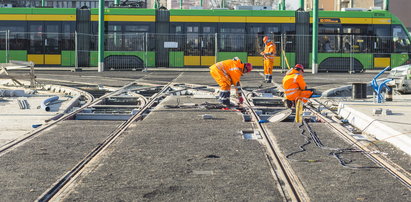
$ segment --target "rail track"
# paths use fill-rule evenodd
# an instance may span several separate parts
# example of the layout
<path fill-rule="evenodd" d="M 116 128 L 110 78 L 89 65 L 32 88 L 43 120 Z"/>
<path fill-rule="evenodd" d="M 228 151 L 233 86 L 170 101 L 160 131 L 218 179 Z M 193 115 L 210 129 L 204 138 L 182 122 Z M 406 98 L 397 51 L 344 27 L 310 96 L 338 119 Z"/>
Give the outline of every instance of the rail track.
<path fill-rule="evenodd" d="M 36 200 L 38 201 L 49 201 L 53 199 L 63 188 L 69 185 L 78 174 L 80 174 L 87 164 L 91 162 L 94 158 L 100 154 L 112 143 L 134 122 L 143 118 L 144 113 L 156 104 L 157 104 L 158 100 L 163 97 L 173 83 L 178 77 L 182 75 L 182 72 L 172 81 L 164 85 L 161 90 L 157 93 L 153 95 L 148 99 L 143 99 L 144 106 L 141 106 L 139 112 L 132 115 L 129 119 L 118 126 L 114 131 L 109 134 L 105 140 L 96 147 L 85 157 L 76 165 L 62 177 L 57 181 Z M 133 82 L 116 91 L 101 97 L 91 104 L 89 106 L 96 104 L 103 99 L 110 96 L 118 93 L 122 91 L 135 83 Z M 83 109 L 88 106 L 84 106 Z M 72 116 L 75 114 L 73 112 Z"/>
<path fill-rule="evenodd" d="M 375 152 L 369 145 L 357 140 L 350 135 L 350 131 L 348 129 L 341 125 L 342 122 L 336 119 L 331 119 L 319 113 L 314 107 L 309 106 L 305 107 L 331 129 L 340 137 L 348 143 L 356 147 L 363 152 L 364 155 L 376 164 L 385 170 L 397 179 L 405 186 L 411 191 L 411 173 L 410 173 L 400 166 L 393 162 L 385 156 L 380 154 L 379 152 Z M 320 103 L 313 98 L 313 102 L 319 105 Z"/>

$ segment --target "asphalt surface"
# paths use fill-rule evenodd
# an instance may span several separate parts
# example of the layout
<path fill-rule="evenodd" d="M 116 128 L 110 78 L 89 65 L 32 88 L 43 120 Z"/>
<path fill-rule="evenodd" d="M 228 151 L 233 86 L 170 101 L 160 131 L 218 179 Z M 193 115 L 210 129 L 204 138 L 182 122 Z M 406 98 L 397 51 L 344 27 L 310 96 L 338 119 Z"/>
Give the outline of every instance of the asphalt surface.
<path fill-rule="evenodd" d="M 61 199 L 69 201 L 209 201 L 279 201 L 283 200 L 269 167 L 263 146 L 254 140 L 243 140 L 239 131 L 252 128 L 251 124 L 242 122 L 241 115 L 237 112 L 216 110 L 192 109 L 163 109 L 164 104 L 177 104 L 176 96 L 168 98 L 142 121 L 135 123 L 98 158 L 89 169 Z M 4 187 L 0 192 L 3 201 L 33 201 L 83 158 L 107 136 L 120 122 L 100 121 L 65 121 L 0 157 L 1 170 L 0 175 L 0 186 Z M 329 155 L 330 151 L 317 148 L 312 142 L 304 152 L 290 156 L 290 162 L 313 201 L 410 201 L 410 191 L 381 168 L 366 168 L 354 169 L 342 167 L 335 158 Z M 120 87 L 134 81 L 163 84 L 168 82 L 179 76 L 174 82 L 217 86 L 207 71 L 174 72 L 170 71 L 126 72 L 94 72 L 38 71 L 37 76 L 40 82 L 45 83 L 67 84 L 67 82 L 81 82 L 75 85 L 100 85 Z M 369 82 L 375 74 L 367 73 L 356 74 L 338 73 L 322 73 L 314 75 L 305 73 L 307 86 L 316 88 L 319 92 L 356 82 Z M 280 147 L 285 154 L 298 150 L 298 146 L 304 143 L 304 137 L 299 135 L 300 131 L 292 122 L 265 124 L 276 138 Z M 330 147 L 345 148 L 351 147 L 334 135 L 323 124 L 311 124 L 324 144 Z M 379 145 L 382 152 L 386 152 L 394 161 L 409 171 L 411 159 L 389 145 Z M 273 86 L 262 82 L 261 72 L 253 72 L 242 77 L 243 87 L 261 88 Z M 344 158 L 353 160 L 352 165 L 363 167 L 376 167 L 360 153 L 349 154 L 344 152 Z M 179 97 L 182 103 L 199 103 L 217 100 L 194 99 L 187 97 Z M 283 75 L 275 71 L 272 79 L 280 84 Z M 216 119 L 206 120 L 202 119 L 203 114 L 212 114 Z"/>
<path fill-rule="evenodd" d="M 111 148 L 111 152 L 100 161 L 98 167 L 78 184 L 76 189 L 65 199 L 69 201 L 278 201 L 282 200 L 268 166 L 263 147 L 255 140 L 243 140 L 240 131 L 253 127 L 248 123 L 243 123 L 241 115 L 237 112 L 217 110 L 195 109 L 165 109 L 160 105 L 142 121 L 134 124 Z M 180 103 L 201 103 L 213 100 L 199 99 L 194 99 L 174 96 L 162 104 L 176 105 L 176 99 L 180 99 Z M 211 114 L 214 119 L 202 119 L 203 114 Z"/>
<path fill-rule="evenodd" d="M 85 157 L 88 153 L 105 139 L 108 134 L 121 122 L 111 121 L 72 121 L 65 121 L 43 132 L 26 143 L 0 156 L 0 163 L 1 167 L 0 178 L 0 188 L 1 201 L 34 201 L 47 189 Z"/>

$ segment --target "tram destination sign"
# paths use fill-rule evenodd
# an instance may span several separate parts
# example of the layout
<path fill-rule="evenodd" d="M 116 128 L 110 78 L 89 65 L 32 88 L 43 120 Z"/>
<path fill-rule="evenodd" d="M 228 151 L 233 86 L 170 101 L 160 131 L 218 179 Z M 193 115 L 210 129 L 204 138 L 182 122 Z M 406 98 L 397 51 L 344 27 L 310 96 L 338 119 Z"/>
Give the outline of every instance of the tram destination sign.
<path fill-rule="evenodd" d="M 341 23 L 341 22 L 340 18 L 319 18 L 319 23 L 328 23 L 332 24 L 335 23 Z"/>

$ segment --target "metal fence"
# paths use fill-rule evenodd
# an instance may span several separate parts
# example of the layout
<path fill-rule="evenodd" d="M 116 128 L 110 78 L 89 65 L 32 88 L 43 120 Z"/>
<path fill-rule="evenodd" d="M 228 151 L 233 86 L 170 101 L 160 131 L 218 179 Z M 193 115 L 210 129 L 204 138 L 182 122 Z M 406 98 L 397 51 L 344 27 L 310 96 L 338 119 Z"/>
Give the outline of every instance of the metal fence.
<path fill-rule="evenodd" d="M 105 35 L 105 66 L 109 69 L 142 69 L 148 67 L 207 67 L 218 61 L 231 58 L 236 56 L 245 61 L 251 62 L 256 66 L 262 66 L 263 60 L 260 54 L 264 49 L 262 39 L 264 35 L 255 34 L 221 33 L 201 34 L 197 33 L 175 34 L 146 33 L 142 32 L 132 33 L 112 32 Z M 53 65 L 75 67 L 98 66 L 98 35 L 74 33 L 32 32 L 20 32 L 0 31 L 0 62 L 7 62 L 11 60 L 32 60 L 38 65 Z M 373 69 L 378 62 L 382 64 L 395 63 L 388 59 L 394 54 L 406 55 L 411 52 L 410 40 L 406 37 L 365 36 L 352 34 L 348 35 L 318 35 L 318 48 L 320 68 L 325 71 L 342 70 L 354 71 L 358 68 Z M 276 56 L 274 64 L 276 69 L 284 69 L 297 63 L 301 63 L 309 67 L 311 66 L 311 43 L 312 39 L 310 35 L 299 35 L 271 34 L 269 36 L 276 46 Z"/>

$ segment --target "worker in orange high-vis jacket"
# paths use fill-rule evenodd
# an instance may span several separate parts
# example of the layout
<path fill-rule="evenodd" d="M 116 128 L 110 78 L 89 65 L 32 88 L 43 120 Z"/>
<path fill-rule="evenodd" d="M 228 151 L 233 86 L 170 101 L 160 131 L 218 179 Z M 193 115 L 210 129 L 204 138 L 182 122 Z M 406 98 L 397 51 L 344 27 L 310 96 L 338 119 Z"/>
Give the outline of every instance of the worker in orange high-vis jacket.
<path fill-rule="evenodd" d="M 303 65 L 299 64 L 297 64 L 294 68 L 290 69 L 286 74 L 286 75 L 283 79 L 282 84 L 283 82 L 284 93 L 287 100 L 287 106 L 290 107 L 292 106 L 292 102 L 297 102 L 295 101 L 300 100 L 305 103 L 308 102 L 313 93 L 311 90 L 307 90 L 307 86 L 304 80 L 304 76 L 303 75 L 304 69 Z"/>
<path fill-rule="evenodd" d="M 242 63 L 238 56 L 233 59 L 225 60 L 217 63 L 211 66 L 210 67 L 210 74 L 218 84 L 220 87 L 219 101 L 225 105 L 230 106 L 230 93 L 231 85 L 235 85 L 236 90 L 236 94 L 238 95 L 239 104 L 242 104 L 244 100 L 241 93 L 240 84 L 240 79 L 243 74 L 251 71 L 253 66 L 249 63 Z"/>
<path fill-rule="evenodd" d="M 274 59 L 276 52 L 276 45 L 270 40 L 269 40 L 268 36 L 264 36 L 263 41 L 265 45 L 265 47 L 264 51 L 260 53 L 264 58 L 264 68 L 265 82 L 270 83 L 272 82 L 272 74 L 274 63 Z"/>

